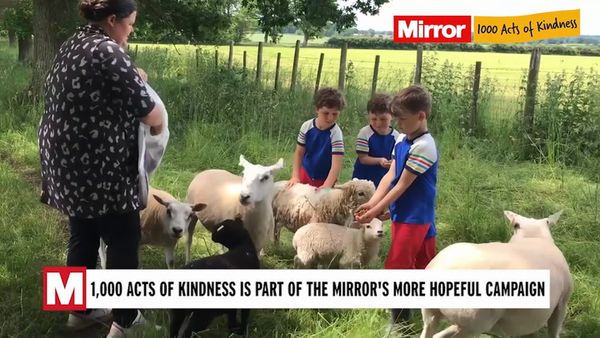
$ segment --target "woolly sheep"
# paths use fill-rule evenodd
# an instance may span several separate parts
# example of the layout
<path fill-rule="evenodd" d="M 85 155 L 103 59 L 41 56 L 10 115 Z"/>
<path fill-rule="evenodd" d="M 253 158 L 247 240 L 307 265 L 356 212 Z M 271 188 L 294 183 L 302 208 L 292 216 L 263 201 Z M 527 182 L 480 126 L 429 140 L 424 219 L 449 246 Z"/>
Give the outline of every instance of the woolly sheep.
<path fill-rule="evenodd" d="M 273 210 L 275 221 L 274 241 L 278 245 L 281 229 L 285 227 L 292 232 L 296 232 L 301 226 L 310 223 L 329 223 L 348 226 L 353 222 L 353 211 L 361 205 L 369 201 L 375 191 L 375 186 L 371 181 L 355 179 L 337 186 L 333 189 L 322 189 L 316 192 L 316 188 L 306 184 L 297 184 L 286 190 L 287 181 L 276 182 Z"/>
<path fill-rule="evenodd" d="M 514 229 L 514 233 L 509 243 L 487 243 L 483 244 L 459 243 L 449 246 L 440 252 L 425 269 L 550 269 L 550 307 L 546 309 L 422 309 L 424 327 L 420 338 L 432 338 L 439 322 L 444 317 L 454 324 L 434 336 L 436 337 L 475 337 L 485 332 L 503 336 L 521 336 L 533 333 L 548 324 L 548 337 L 558 338 L 566 315 L 567 307 L 573 288 L 573 284 L 568 265 L 562 253 L 554 243 L 549 227 L 556 224 L 561 212 L 544 219 L 535 219 L 524 217 L 509 211 L 504 212 Z"/>
<path fill-rule="evenodd" d="M 380 243 L 383 236 L 383 222 L 375 217 L 370 223 L 362 224 L 360 228 L 356 229 L 328 223 L 310 223 L 299 229 L 293 237 L 293 246 L 297 253 L 294 259 L 294 266 L 301 268 L 315 268 L 319 265 L 344 268 L 364 267 L 372 263 L 379 253 Z"/>
<path fill-rule="evenodd" d="M 193 205 L 181 202 L 176 199 L 170 194 L 164 191 L 150 187 L 148 196 L 147 207 L 140 212 L 141 236 L 140 244 L 146 244 L 156 246 L 163 247 L 167 266 L 169 269 L 173 268 L 174 260 L 174 249 L 179 239 L 185 234 L 189 237 L 186 246 L 186 264 L 190 259 L 191 243 L 190 239 L 193 234 L 189 232 L 189 224 L 196 221 L 196 217 L 194 213 L 201 210 L 207 206 L 205 204 L 199 203 Z M 99 250 L 101 263 L 102 268 L 106 268 L 106 252 L 107 246 L 101 238 Z"/>
<path fill-rule="evenodd" d="M 258 269 L 260 264 L 253 242 L 241 219 L 226 220 L 220 224 L 212 235 L 212 240 L 223 245 L 229 249 L 226 253 L 199 259 L 185 265 L 183 269 Z M 170 337 L 190 337 L 193 332 L 205 330 L 215 317 L 225 314 L 228 314 L 228 326 L 231 333 L 245 336 L 250 309 L 241 309 L 241 323 L 237 323 L 237 309 L 178 309 L 171 312 L 171 318 Z"/>
<path fill-rule="evenodd" d="M 283 168 L 283 158 L 275 164 L 270 166 L 255 165 L 249 162 L 241 154 L 239 165 L 244 168 L 242 178 L 227 171 L 213 169 L 204 171 L 197 174 L 189 186 L 187 196 L 187 201 L 192 204 L 199 203 L 205 203 L 209 206 L 197 214 L 198 219 L 207 230 L 214 232 L 218 224 L 226 219 L 232 219 L 240 216 L 245 226 L 253 240 L 257 251 L 261 251 L 266 244 L 274 227 L 272 203 L 273 198 L 274 174 Z M 193 232 L 195 225 L 191 225 L 190 231 Z"/>

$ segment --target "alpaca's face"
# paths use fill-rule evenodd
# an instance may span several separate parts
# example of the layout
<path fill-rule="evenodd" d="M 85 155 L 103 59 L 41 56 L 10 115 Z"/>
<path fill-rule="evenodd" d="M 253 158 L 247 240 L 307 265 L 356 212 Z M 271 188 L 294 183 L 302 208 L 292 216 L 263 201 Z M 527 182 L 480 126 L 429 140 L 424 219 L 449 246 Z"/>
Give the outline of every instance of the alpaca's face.
<path fill-rule="evenodd" d="M 239 200 L 242 205 L 248 206 L 261 201 L 272 195 L 274 184 L 273 175 L 283 168 L 283 159 L 280 159 L 276 164 L 269 166 L 256 165 L 246 161 L 242 154 L 240 157 L 240 161 L 239 165 L 243 167 L 243 173 Z"/>

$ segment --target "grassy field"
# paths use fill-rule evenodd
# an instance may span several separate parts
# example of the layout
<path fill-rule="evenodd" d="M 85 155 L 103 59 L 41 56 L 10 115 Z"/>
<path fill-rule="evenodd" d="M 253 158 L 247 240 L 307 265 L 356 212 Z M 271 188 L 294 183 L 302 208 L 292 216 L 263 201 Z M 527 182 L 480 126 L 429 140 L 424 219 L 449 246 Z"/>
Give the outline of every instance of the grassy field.
<path fill-rule="evenodd" d="M 293 34 L 283 34 L 278 44 L 287 45 L 295 45 L 297 39 L 298 40 L 303 41 L 303 35 Z M 247 39 L 251 42 L 264 42 L 264 34 L 260 33 L 251 33 L 253 34 L 248 34 Z M 321 37 L 323 38 L 309 39 L 308 46 L 319 45 L 323 45 L 329 38 Z"/>
<path fill-rule="evenodd" d="M 559 210 L 564 210 L 562 218 L 553 231 L 556 242 L 568 259 L 575 282 L 575 292 L 571 301 L 563 337 L 597 337 L 600 330 L 600 281 L 600 243 L 597 230 L 600 225 L 600 176 L 586 168 L 546 161 L 518 161 L 515 148 L 510 145 L 510 125 L 496 139 L 474 138 L 467 136 L 448 120 L 448 125 L 436 136 L 441 154 L 437 216 L 439 250 L 451 243 L 462 241 L 483 242 L 508 240 L 511 231 L 502 214 L 504 209 L 533 217 L 545 217 Z M 166 103 L 170 113 L 171 143 L 161 166 L 151 181 L 154 186 L 167 190 L 181 199 L 195 173 L 208 168 L 223 168 L 238 173 L 237 159 L 242 153 L 252 162 L 270 164 L 283 156 L 286 166 L 277 179 L 288 179 L 297 130 L 303 121 L 312 116 L 310 104 L 311 90 L 273 92 L 247 81 L 241 73 L 214 69 L 210 55 L 196 66 L 191 54 L 183 57 L 172 51 L 167 54 L 147 50 L 138 54 L 137 64 L 148 72 L 151 82 Z M 63 216 L 39 203 L 39 161 L 37 153 L 36 128 L 43 108 L 38 104 L 24 103 L 18 98 L 29 82 L 29 68 L 14 63 L 16 51 L 0 43 L 0 81 L 12 85 L 0 87 L 0 256 L 4 258 L 0 263 L 0 337 L 62 337 L 66 314 L 41 312 L 41 267 L 48 265 L 63 265 L 66 258 L 67 233 Z M 255 310 L 251 316 L 250 337 L 385 337 L 388 315 L 385 310 L 281 310 Z M 355 135 L 366 120 L 362 113 L 368 96 L 361 88 L 349 88 L 346 93 L 349 105 L 340 118 L 347 150 L 341 181 L 349 180 L 353 164 Z M 291 268 L 293 256 L 290 233 L 283 231 L 281 249 L 268 248 L 264 263 L 269 268 Z M 143 331 L 143 337 L 165 337 L 169 317 L 164 310 L 146 310 L 145 314 L 152 324 Z M 144 247 L 141 252 L 143 269 L 164 268 L 164 257 L 161 249 Z M 193 257 L 202 257 L 214 251 L 206 231 L 197 231 L 193 251 Z M 415 314 L 404 336 L 413 336 L 421 330 L 420 314 Z M 220 320 L 203 337 L 224 337 L 224 323 Z M 376 268 L 380 268 L 390 243 L 386 237 Z M 183 245 L 179 245 L 176 252 L 176 267 L 184 261 Z M 499 55 L 503 57 L 528 60 L 526 56 Z M 317 55 L 322 51 L 305 49 L 303 55 L 311 51 Z M 544 330 L 530 337 L 545 337 Z M 567 69 L 575 69 L 571 61 Z M 600 158 L 590 158 L 597 163 Z"/>
<path fill-rule="evenodd" d="M 380 55 L 379 86 L 382 90 L 395 90 L 406 84 L 412 79 L 416 60 L 416 51 L 349 49 L 346 61 L 353 64 L 355 73 L 354 82 L 356 86 L 370 89 L 376 55 Z M 482 62 L 482 77 L 497 80 L 513 93 L 517 92 L 524 71 L 528 68 L 530 56 L 526 54 L 515 54 L 476 52 L 424 51 L 424 58 L 434 59 L 439 66 L 447 62 L 471 69 L 477 60 Z M 323 72 L 321 80 L 322 85 L 337 85 L 340 57 L 340 48 L 301 48 L 299 59 L 300 79 L 314 86 L 320 55 L 324 54 Z M 540 79 L 544 79 L 546 75 L 564 72 L 573 73 L 578 69 L 587 71 L 600 69 L 600 57 L 551 55 L 544 55 L 541 62 Z M 274 83 L 277 53 L 281 53 L 281 78 L 283 87 L 289 86 L 293 64 L 294 48 L 289 46 L 276 46 L 268 45 L 263 48 L 263 74 L 267 83 Z M 258 47 L 250 46 L 234 46 L 234 63 L 241 68 L 243 61 L 243 52 L 247 51 L 247 68 L 256 69 Z M 227 62 L 229 46 L 201 45 L 202 50 L 212 55 L 218 49 L 220 62 Z M 170 46 L 169 50 L 174 51 L 188 57 L 193 57 L 193 46 L 185 45 Z M 141 44 L 140 47 L 155 46 Z"/>
<path fill-rule="evenodd" d="M 474 66 L 477 61 L 482 61 L 481 84 L 482 90 L 494 93 L 486 112 L 497 118 L 513 117 L 512 113 L 522 104 L 518 97 L 523 93 L 522 89 L 530 58 L 529 54 L 513 54 L 474 52 L 424 51 L 423 82 L 431 81 L 431 71 L 452 70 L 452 76 L 467 77 L 471 84 Z M 416 51 L 349 49 L 347 57 L 346 87 L 352 86 L 362 90 L 370 90 L 372 86 L 375 58 L 376 54 L 380 56 L 380 62 L 377 87 L 379 91 L 394 92 L 413 82 L 416 60 Z M 337 86 L 339 74 L 340 48 L 301 48 L 299 58 L 299 68 L 298 81 L 307 86 L 315 86 L 320 55 L 324 54 L 323 70 L 320 80 L 321 85 Z M 600 68 L 600 57 L 545 55 L 542 58 L 539 79 L 544 81 L 564 73 L 570 76 L 580 72 L 597 73 Z M 282 88 L 289 88 L 291 83 L 294 53 L 293 45 L 266 45 L 263 50 L 262 83 L 267 87 L 275 87 L 277 53 L 281 53 L 279 84 Z M 234 46 L 233 64 L 242 69 L 244 50 L 247 54 L 246 65 L 247 69 L 256 69 L 258 48 L 254 46 Z M 139 48 L 143 50 L 149 48 L 162 51 L 166 54 L 174 53 L 183 58 L 194 58 L 194 46 L 182 45 L 160 46 L 139 44 Z M 229 46 L 204 45 L 199 47 L 207 58 L 214 58 L 217 50 L 219 62 L 226 63 L 228 59 Z"/>

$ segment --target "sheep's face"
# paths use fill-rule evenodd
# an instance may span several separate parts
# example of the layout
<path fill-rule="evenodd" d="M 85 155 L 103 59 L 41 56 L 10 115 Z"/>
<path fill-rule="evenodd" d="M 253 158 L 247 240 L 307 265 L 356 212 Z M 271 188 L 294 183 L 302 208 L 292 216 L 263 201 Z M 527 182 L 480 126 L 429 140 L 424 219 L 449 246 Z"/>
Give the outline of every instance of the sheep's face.
<path fill-rule="evenodd" d="M 513 235 L 510 241 L 526 238 L 552 238 L 549 228 L 557 223 L 562 212 L 562 210 L 544 219 L 538 219 L 528 218 L 509 211 L 504 211 L 505 216 L 507 217 L 514 229 Z"/>
<path fill-rule="evenodd" d="M 369 201 L 375 192 L 375 187 L 374 183 L 368 180 L 356 179 L 351 180 L 339 186 L 344 192 L 349 205 L 353 209 Z"/>
<path fill-rule="evenodd" d="M 243 222 L 240 217 L 233 220 L 229 219 L 222 222 L 218 225 L 217 229 L 213 233 L 211 238 L 215 242 L 223 245 L 229 249 L 233 249 L 242 245 L 252 242 L 249 235 L 247 231 L 244 227 Z"/>
<path fill-rule="evenodd" d="M 243 173 L 239 199 L 241 204 L 247 206 L 264 200 L 272 195 L 274 184 L 273 175 L 283 168 L 283 159 L 280 159 L 276 164 L 269 166 L 256 165 L 249 162 L 241 154 L 239 165 L 243 167 Z"/>
<path fill-rule="evenodd" d="M 191 222 L 196 220 L 195 212 L 199 212 L 206 207 L 206 204 L 200 203 L 193 205 L 187 203 L 183 203 L 175 200 L 171 201 L 165 201 L 156 195 L 153 195 L 158 202 L 165 207 L 166 211 L 164 215 L 163 228 L 164 233 L 171 238 L 178 239 L 188 232 L 188 227 Z"/>
<path fill-rule="evenodd" d="M 383 222 L 377 218 L 373 218 L 369 223 L 362 224 L 364 232 L 364 238 L 366 241 L 370 241 L 377 240 L 382 238 L 384 234 L 383 227 Z"/>

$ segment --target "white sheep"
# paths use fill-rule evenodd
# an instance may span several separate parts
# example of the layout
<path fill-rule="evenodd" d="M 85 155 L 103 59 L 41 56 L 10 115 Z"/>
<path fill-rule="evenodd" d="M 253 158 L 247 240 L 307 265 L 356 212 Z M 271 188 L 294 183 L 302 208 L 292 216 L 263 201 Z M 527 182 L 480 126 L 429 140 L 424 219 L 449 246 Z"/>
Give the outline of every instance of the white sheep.
<path fill-rule="evenodd" d="M 368 266 L 377 258 L 383 233 L 383 222 L 375 217 L 370 223 L 364 224 L 358 229 L 327 223 L 311 223 L 301 227 L 293 236 L 293 247 L 297 251 L 293 261 L 296 268 L 315 268 L 319 266 L 347 268 Z"/>
<path fill-rule="evenodd" d="M 440 252 L 428 265 L 426 269 L 550 269 L 550 307 L 546 309 L 422 309 L 424 327 L 420 338 L 441 337 L 475 337 L 482 333 L 487 332 L 502 336 L 518 336 L 527 335 L 535 332 L 547 324 L 548 328 L 548 337 L 557 338 L 560 333 L 573 287 L 572 279 L 568 265 L 562 253 L 554 243 L 549 227 L 556 224 L 561 212 L 544 219 L 534 219 L 521 216 L 509 211 L 504 211 L 514 228 L 514 233 L 509 243 L 487 243 L 483 244 L 459 243 L 449 246 Z M 443 316 L 454 324 L 434 335 L 437 325 Z"/>
<path fill-rule="evenodd" d="M 269 166 L 255 165 L 249 162 L 241 154 L 239 165 L 244 168 L 242 178 L 227 171 L 214 169 L 204 171 L 197 174 L 189 186 L 187 194 L 187 201 L 192 204 L 205 203 L 208 207 L 197 213 L 198 219 L 207 230 L 214 233 L 217 225 L 227 219 L 233 219 L 240 216 L 253 241 L 258 253 L 263 249 L 273 231 L 274 225 L 272 204 L 274 187 L 273 175 L 284 167 L 282 158 L 276 164 Z M 193 232 L 195 225 L 190 225 L 190 231 Z"/>
<path fill-rule="evenodd" d="M 181 202 L 165 191 L 150 187 L 146 208 L 140 212 L 141 236 L 140 244 L 147 244 L 164 248 L 166 263 L 169 269 L 173 268 L 174 260 L 174 249 L 179 239 L 185 234 L 189 237 L 186 247 L 186 263 L 190 262 L 191 241 L 189 240 L 193 234 L 189 232 L 189 224 L 196 222 L 195 212 L 202 210 L 207 205 L 200 203 L 193 205 Z M 102 268 L 106 268 L 106 254 L 107 246 L 101 238 L 99 250 L 101 263 Z"/>
<path fill-rule="evenodd" d="M 285 227 L 292 232 L 296 232 L 301 226 L 310 223 L 329 223 L 347 226 L 353 222 L 353 211 L 359 206 L 369 201 L 375 191 L 375 186 L 371 181 L 355 179 L 329 189 L 322 189 L 317 191 L 315 187 L 305 184 L 297 184 L 286 190 L 287 181 L 277 182 L 275 188 L 276 192 L 273 202 L 273 211 L 275 219 L 274 241 L 278 245 L 281 229 Z"/>

